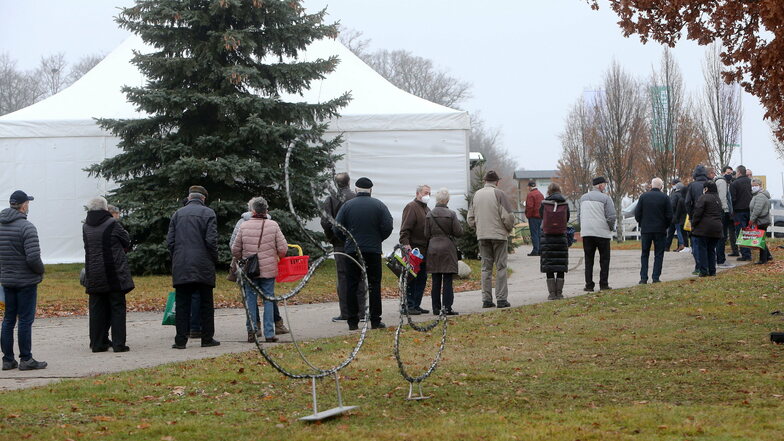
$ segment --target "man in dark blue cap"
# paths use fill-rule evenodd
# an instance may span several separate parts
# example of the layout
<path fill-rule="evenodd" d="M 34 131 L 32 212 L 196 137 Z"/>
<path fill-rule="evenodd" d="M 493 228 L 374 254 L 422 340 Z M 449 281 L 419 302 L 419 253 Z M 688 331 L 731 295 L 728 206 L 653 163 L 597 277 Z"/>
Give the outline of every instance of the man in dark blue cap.
<path fill-rule="evenodd" d="M 393 219 L 386 205 L 379 200 L 371 197 L 373 184 L 370 179 L 363 177 L 356 181 L 356 196 L 342 205 L 336 217 L 336 222 L 350 232 L 354 240 L 350 240 L 338 226 L 333 227 L 334 234 L 345 242 L 344 251 L 355 259 L 361 254 L 364 261 L 368 284 L 368 294 L 371 328 L 376 329 L 387 327 L 381 320 L 382 309 L 381 294 L 382 262 L 381 264 L 382 242 L 389 237 L 393 229 Z M 348 275 L 347 322 L 350 330 L 358 329 L 360 310 L 359 300 L 363 293 L 360 287 L 362 283 L 362 271 L 357 265 L 352 262 L 348 265 Z"/>
<path fill-rule="evenodd" d="M 6 298 L 6 307 L 0 334 L 0 343 L 3 354 L 2 370 L 18 369 L 23 370 L 43 369 L 47 366 L 47 362 L 40 362 L 33 359 L 31 351 L 32 341 L 31 332 L 36 310 L 37 296 L 37 285 L 42 281 L 44 266 L 41 258 L 38 235 L 35 226 L 27 220 L 29 202 L 35 198 L 18 189 L 9 198 L 10 207 L 0 212 L 0 279 Z M 18 319 L 18 330 L 19 362 L 15 359 L 13 333 Z"/>

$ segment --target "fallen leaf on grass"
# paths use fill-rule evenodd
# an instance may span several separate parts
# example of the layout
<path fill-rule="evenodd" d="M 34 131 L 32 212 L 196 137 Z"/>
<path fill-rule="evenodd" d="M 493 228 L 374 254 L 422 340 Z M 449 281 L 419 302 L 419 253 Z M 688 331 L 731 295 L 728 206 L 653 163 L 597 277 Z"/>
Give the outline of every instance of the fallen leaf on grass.
<path fill-rule="evenodd" d="M 151 425 L 147 423 L 143 423 L 136 426 L 137 429 L 146 429 L 150 427 L 151 427 Z"/>
<path fill-rule="evenodd" d="M 94 418 L 93 416 L 93 421 L 100 422 L 106 422 L 113 421 L 116 419 L 110 416 L 95 416 Z"/>

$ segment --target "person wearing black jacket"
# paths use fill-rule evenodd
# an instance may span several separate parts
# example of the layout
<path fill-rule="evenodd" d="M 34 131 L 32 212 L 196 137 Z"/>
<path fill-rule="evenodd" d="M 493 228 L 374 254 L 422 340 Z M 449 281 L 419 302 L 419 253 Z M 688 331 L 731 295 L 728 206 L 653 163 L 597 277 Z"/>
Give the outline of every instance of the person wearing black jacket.
<path fill-rule="evenodd" d="M 336 284 L 340 314 L 332 318 L 332 322 L 348 320 L 348 288 L 347 273 L 350 265 L 355 265 L 344 254 L 344 241 L 338 238 L 333 232 L 333 226 L 332 219 L 335 219 L 340 209 L 344 203 L 354 198 L 356 195 L 350 188 L 350 177 L 348 173 L 339 173 L 335 175 L 335 182 L 337 186 L 337 194 L 328 196 L 323 203 L 323 209 L 326 215 L 322 215 L 320 223 L 325 235 L 333 247 L 336 270 Z M 364 305 L 366 302 L 366 293 L 363 285 L 360 283 L 359 304 Z"/>
<path fill-rule="evenodd" d="M 563 299 L 563 289 L 565 282 L 565 275 L 568 271 L 568 251 L 569 245 L 566 233 L 567 225 L 570 218 L 570 213 L 566 199 L 561 193 L 560 185 L 552 182 L 548 187 L 547 192 L 548 196 L 541 202 L 539 210 L 539 217 L 545 222 L 540 244 L 540 271 L 546 273 L 546 281 L 548 289 L 548 300 L 554 300 Z M 553 232 L 552 225 L 559 226 Z M 558 206 L 562 207 L 559 212 Z"/>
<path fill-rule="evenodd" d="M 129 348 L 126 344 L 126 294 L 135 288 L 126 256 L 126 250 L 130 248 L 130 237 L 128 233 L 112 215 L 108 210 L 108 204 L 105 198 L 97 197 L 89 201 L 87 217 L 83 227 L 83 236 L 85 251 L 85 289 L 89 297 L 89 329 L 90 347 L 93 352 L 105 352 L 111 345 L 114 352 L 127 352 Z M 113 338 L 109 342 L 107 334 L 110 327 Z"/>
<path fill-rule="evenodd" d="M 715 177 L 715 172 L 713 168 L 702 165 L 697 165 L 692 175 L 693 181 L 688 185 L 688 189 L 686 195 L 685 202 L 687 213 L 692 218 L 696 202 L 703 194 L 704 187 L 707 181 L 712 181 Z"/>
<path fill-rule="evenodd" d="M 698 263 L 698 273 L 699 277 L 716 276 L 716 245 L 723 235 L 723 225 L 722 221 L 723 211 L 715 182 L 710 181 L 705 184 L 705 194 L 697 200 L 694 209 L 694 216 L 691 222 L 693 227 L 692 236 L 695 255 L 699 254 Z"/>
<path fill-rule="evenodd" d="M 665 251 L 671 251 L 672 243 L 677 234 L 677 230 L 676 225 L 673 217 L 673 221 L 668 228 L 666 240 L 666 244 Z M 680 179 L 676 178 L 671 181 L 671 189 L 669 195 L 670 203 L 674 213 L 676 204 L 678 184 L 680 183 Z M 679 250 L 682 244 L 682 236 L 678 235 L 678 246 L 675 251 Z"/>
<path fill-rule="evenodd" d="M 344 241 L 344 251 L 356 260 L 361 253 L 367 275 L 368 285 L 368 292 L 371 326 L 374 329 L 387 327 L 381 320 L 382 309 L 381 296 L 381 264 L 382 242 L 389 237 L 393 229 L 393 219 L 387 207 L 379 200 L 371 197 L 373 182 L 365 177 L 356 180 L 356 197 L 344 203 L 337 214 L 336 221 L 348 230 L 354 240 L 349 239 L 344 232 L 335 225 L 332 232 L 340 239 Z M 348 315 L 347 320 L 350 331 L 358 329 L 360 286 L 362 278 L 362 270 L 352 262 L 349 266 L 348 277 L 348 293 L 347 297 Z"/>
<path fill-rule="evenodd" d="M 688 185 L 686 194 L 685 203 L 687 213 L 691 219 L 693 219 L 695 206 L 698 199 L 703 195 L 705 186 L 707 182 L 712 182 L 715 177 L 715 172 L 713 168 L 702 165 L 697 165 L 693 174 L 693 181 Z M 692 243 L 692 252 L 695 263 L 695 269 L 693 273 L 695 276 L 699 271 L 700 263 L 698 254 L 694 252 L 694 247 Z"/>
<path fill-rule="evenodd" d="M 32 327 L 35 317 L 38 285 L 43 279 L 44 270 L 36 227 L 27 218 L 29 202 L 35 199 L 18 189 L 11 196 L 9 200 L 10 207 L 0 211 L 0 279 L 5 295 L 5 309 L 0 336 L 0 345 L 3 354 L 2 363 L 2 370 L 18 369 L 23 370 L 43 369 L 47 367 L 47 362 L 37 361 L 32 357 Z M 18 329 L 19 362 L 16 361 L 14 351 L 14 329 L 17 325 L 18 318 Z"/>
<path fill-rule="evenodd" d="M 740 164 L 736 169 L 738 177 L 730 184 L 730 193 L 733 205 L 734 236 L 738 236 L 742 228 L 746 227 L 750 218 L 750 212 L 749 208 L 752 197 L 751 184 L 751 179 L 746 176 L 746 167 Z M 749 248 L 744 247 L 740 247 L 740 256 L 736 260 L 743 261 L 751 261 L 751 252 Z"/>
<path fill-rule="evenodd" d="M 679 242 L 679 247 L 674 251 L 679 252 L 689 246 L 689 240 L 688 233 L 683 229 L 685 222 L 686 215 L 685 202 L 685 195 L 687 191 L 687 187 L 683 183 L 678 183 L 671 199 L 671 204 L 673 211 L 673 223 L 676 227 L 676 231 Z"/>
<path fill-rule="evenodd" d="M 213 290 L 215 286 L 215 265 L 218 260 L 217 240 L 218 240 L 216 212 L 206 206 L 207 190 L 201 186 L 191 186 L 189 190 L 188 203 L 174 213 L 170 220 L 167 238 L 167 245 L 171 255 L 173 286 L 176 292 L 176 335 L 173 349 L 185 349 L 189 337 L 191 301 L 193 292 L 198 291 L 200 301 L 201 329 L 201 347 L 217 346 L 221 343 L 214 339 L 214 305 Z"/>
<path fill-rule="evenodd" d="M 651 182 L 651 190 L 641 196 L 635 208 L 635 219 L 639 224 L 641 232 L 641 257 L 640 284 L 647 284 L 648 278 L 648 262 L 652 242 L 654 249 L 654 262 L 652 276 L 653 283 L 659 283 L 662 270 L 666 237 L 668 226 L 672 223 L 673 212 L 669 197 L 662 192 L 663 182 L 660 178 L 654 178 Z"/>

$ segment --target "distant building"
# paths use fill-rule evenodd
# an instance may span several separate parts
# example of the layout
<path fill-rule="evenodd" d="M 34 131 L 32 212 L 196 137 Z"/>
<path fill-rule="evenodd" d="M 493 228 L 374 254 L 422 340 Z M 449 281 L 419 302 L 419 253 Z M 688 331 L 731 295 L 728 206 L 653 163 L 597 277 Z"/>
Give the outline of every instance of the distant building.
<path fill-rule="evenodd" d="M 517 170 L 514 174 L 514 178 L 517 182 L 518 191 L 517 192 L 517 212 L 524 212 L 525 208 L 525 202 L 529 189 L 528 184 L 531 180 L 535 181 L 539 190 L 546 196 L 548 186 L 559 178 L 559 170 Z"/>

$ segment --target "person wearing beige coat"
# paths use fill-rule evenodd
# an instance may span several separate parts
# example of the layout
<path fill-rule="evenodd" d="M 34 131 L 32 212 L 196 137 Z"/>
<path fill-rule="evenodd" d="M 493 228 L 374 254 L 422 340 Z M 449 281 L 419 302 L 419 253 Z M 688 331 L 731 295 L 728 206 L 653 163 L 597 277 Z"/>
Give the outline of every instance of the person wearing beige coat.
<path fill-rule="evenodd" d="M 496 285 L 495 294 L 498 308 L 503 308 L 511 306 L 508 301 L 507 270 L 508 237 L 514 228 L 515 220 L 512 207 L 504 192 L 496 187 L 500 179 L 496 172 L 491 170 L 485 174 L 485 186 L 475 192 L 469 211 L 467 221 L 469 226 L 476 229 L 482 263 L 482 290 L 483 308 L 497 307 L 493 300 L 493 265 L 496 269 Z"/>
<path fill-rule="evenodd" d="M 246 259 L 254 254 L 258 255 L 260 276 L 252 281 L 268 297 L 274 296 L 275 279 L 278 274 L 278 261 L 286 255 L 288 244 L 277 222 L 266 218 L 268 208 L 267 201 L 260 197 L 256 197 L 250 203 L 253 214 L 252 218 L 242 223 L 232 246 L 232 255 L 238 259 Z M 258 302 L 256 291 L 250 286 L 245 286 L 245 298 L 250 320 L 246 321 L 249 342 L 255 341 Z M 263 317 L 262 324 L 265 341 L 274 342 L 278 340 L 275 334 L 273 302 L 265 299 L 263 303 Z"/>

